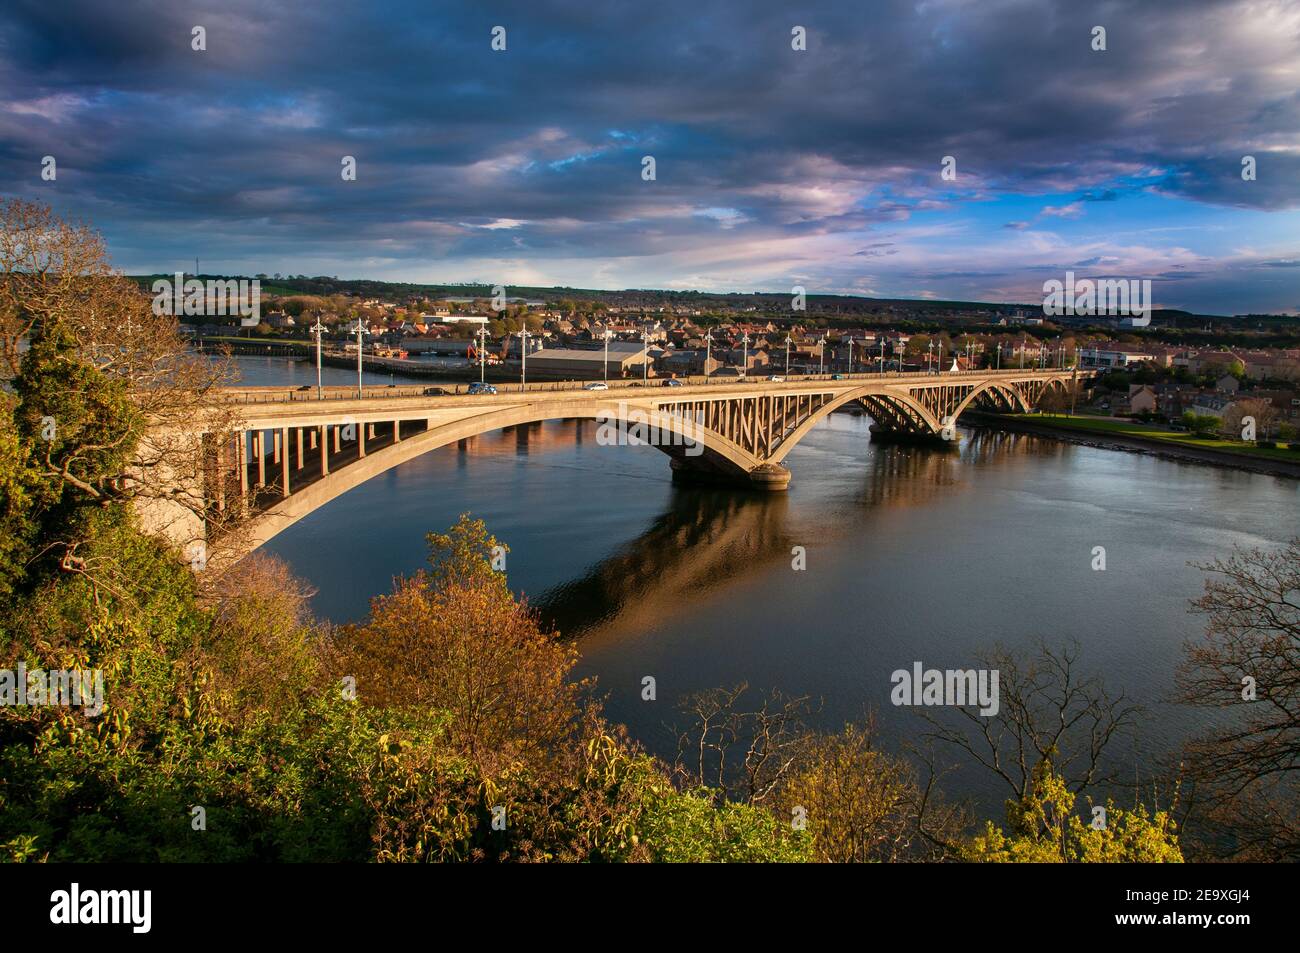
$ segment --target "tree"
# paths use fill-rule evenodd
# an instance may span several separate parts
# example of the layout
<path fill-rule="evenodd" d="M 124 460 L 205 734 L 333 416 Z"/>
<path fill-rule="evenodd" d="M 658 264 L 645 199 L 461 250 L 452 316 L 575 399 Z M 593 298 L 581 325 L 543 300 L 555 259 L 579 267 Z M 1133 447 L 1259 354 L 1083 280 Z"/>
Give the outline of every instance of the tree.
<path fill-rule="evenodd" d="M 839 733 L 828 735 L 809 733 L 801 739 L 799 754 L 792 769 L 782 778 L 772 806 L 778 818 L 803 817 L 811 834 L 813 858 L 821 862 L 854 863 L 938 859 L 958 838 L 967 821 L 962 811 L 940 804 L 929 789 L 919 786 L 914 769 L 903 759 L 884 752 L 876 744 L 874 719 L 861 724 L 847 724 Z"/>
<path fill-rule="evenodd" d="M 38 538 L 35 561 L 22 563 L 28 575 L 49 570 L 86 573 L 98 571 L 79 554 L 104 509 L 118 502 L 153 511 L 160 526 L 207 518 L 216 523 L 205 479 L 212 449 L 227 440 L 237 413 L 217 397 L 215 389 L 228 379 L 228 365 L 191 353 L 178 334 L 175 316 L 155 312 L 146 293 L 111 268 L 101 238 L 87 227 L 64 222 L 42 205 L 8 199 L 0 207 L 0 354 L 14 374 L 12 419 L 19 436 L 20 470 L 26 472 L 24 502 Z M 206 446 L 200 439 L 196 423 L 201 421 L 211 440 Z M 0 511 L 13 510 L 13 499 L 0 499 Z M 18 341 L 27 340 L 29 348 L 18 358 Z M 101 550 L 102 566 L 111 564 L 113 556 Z"/>
<path fill-rule="evenodd" d="M 1278 410 L 1266 401 L 1257 399 L 1245 399 L 1234 403 L 1225 414 L 1223 424 L 1225 432 L 1235 437 L 1242 437 L 1243 422 L 1246 417 L 1254 418 L 1255 432 L 1260 440 L 1272 435 L 1279 416 Z"/>
<path fill-rule="evenodd" d="M 992 716 L 983 716 L 973 704 L 955 709 L 956 719 L 922 713 L 932 726 L 929 739 L 958 750 L 1000 779 L 1018 801 L 1030 798 L 1042 763 L 1051 761 L 1053 775 L 1059 776 L 1072 793 L 1079 794 L 1092 787 L 1114 785 L 1129 774 L 1106 758 L 1106 750 L 1115 739 L 1128 733 L 1142 711 L 1122 693 L 1111 694 L 1099 678 L 1079 672 L 1079 645 L 1073 642 L 1057 650 L 1040 643 L 1035 653 L 1024 659 L 999 646 L 979 657 L 981 667 L 999 673 L 999 712 Z"/>
<path fill-rule="evenodd" d="M 1076 810 L 1077 799 L 1064 778 L 1054 772 L 1049 757 L 1035 766 L 1030 787 L 1022 797 L 1008 802 L 1006 830 L 1001 829 L 990 823 L 963 848 L 963 859 L 976 862 L 1008 862 L 1051 863 L 1055 862 L 1176 863 L 1183 861 L 1173 820 L 1168 811 L 1149 812 L 1140 802 L 1131 811 L 1118 808 L 1109 800 L 1099 814 L 1096 810 L 1087 824 Z"/>
<path fill-rule="evenodd" d="M 1207 618 L 1204 638 L 1185 647 L 1185 658 L 1178 674 L 1179 697 L 1183 703 L 1223 713 L 1215 728 L 1186 745 L 1186 767 L 1195 798 L 1188 819 L 1196 828 L 1199 849 L 1214 855 L 1253 860 L 1300 860 L 1300 537 L 1276 551 L 1236 548 L 1230 556 L 1198 567 L 1209 573 L 1203 595 L 1193 603 L 1194 610 Z"/>

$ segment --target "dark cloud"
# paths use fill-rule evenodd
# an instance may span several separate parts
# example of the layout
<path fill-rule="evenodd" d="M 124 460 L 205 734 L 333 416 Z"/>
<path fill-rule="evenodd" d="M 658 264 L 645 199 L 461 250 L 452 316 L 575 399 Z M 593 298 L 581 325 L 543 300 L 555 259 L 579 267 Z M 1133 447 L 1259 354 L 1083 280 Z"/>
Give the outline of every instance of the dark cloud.
<path fill-rule="evenodd" d="M 1300 208 L 1300 97 L 1284 68 L 1300 60 L 1299 21 L 1285 6 L 1209 0 L 1080 3 L 1043 0 L 828 2 L 596 4 L 574 0 L 498 4 L 395 2 L 373 7 L 330 1 L 286 4 L 10 0 L 0 12 L 0 179 L 6 192 L 43 197 L 102 226 L 124 264 L 159 269 L 200 256 L 250 270 L 319 270 L 418 275 L 435 263 L 511 262 L 562 279 L 557 262 L 591 260 L 594 285 L 602 262 L 647 260 L 647 283 L 733 277 L 753 285 L 764 261 L 778 286 L 791 269 L 811 267 L 837 235 L 844 259 L 907 256 L 864 249 L 860 234 L 881 222 L 900 223 L 1014 195 L 1049 196 L 1053 224 L 1084 201 L 1123 205 L 1127 197 L 1153 192 L 1204 205 L 1269 210 Z M 57 184 L 39 181 L 39 159 L 50 153 L 60 161 Z M 1108 25 L 1108 51 L 1091 52 L 1088 31 L 1098 21 Z M 807 53 L 789 49 L 794 24 L 808 27 Z M 1258 156 L 1257 180 L 1240 180 L 1240 157 Z M 358 159 L 358 181 L 340 181 L 340 159 Z M 506 26 L 508 51 L 490 50 L 490 29 Z M 189 48 L 194 25 L 207 30 L 207 52 Z M 956 158 L 958 181 L 940 179 L 942 157 Z M 641 179 L 641 157 L 657 159 L 657 181 Z M 980 275 L 984 269 L 944 268 L 934 274 Z"/>

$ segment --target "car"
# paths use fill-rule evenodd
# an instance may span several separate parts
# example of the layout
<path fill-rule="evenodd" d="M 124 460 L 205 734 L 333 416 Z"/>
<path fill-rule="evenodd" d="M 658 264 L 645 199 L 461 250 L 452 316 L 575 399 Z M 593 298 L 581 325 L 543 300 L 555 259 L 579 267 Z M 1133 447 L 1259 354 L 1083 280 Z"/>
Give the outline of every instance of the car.
<path fill-rule="evenodd" d="M 608 385 L 603 382 L 592 382 L 584 385 L 584 390 L 597 391 L 603 391 L 608 390 Z"/>
<path fill-rule="evenodd" d="M 846 375 L 840 373 L 832 374 L 832 380 L 846 380 Z"/>
<path fill-rule="evenodd" d="M 443 396 L 448 393 L 443 387 L 426 387 L 423 391 L 423 396 Z"/>
<path fill-rule="evenodd" d="M 684 386 L 683 382 L 676 379 L 670 378 L 663 381 L 662 386 L 667 387 L 680 387 Z"/>
<path fill-rule="evenodd" d="M 494 395 L 498 393 L 496 386 L 483 382 L 472 382 L 468 389 L 468 394 L 473 395 L 480 395 L 485 394 Z"/>
<path fill-rule="evenodd" d="M 783 376 L 774 374 L 768 376 L 768 382 L 785 382 L 785 378 Z"/>

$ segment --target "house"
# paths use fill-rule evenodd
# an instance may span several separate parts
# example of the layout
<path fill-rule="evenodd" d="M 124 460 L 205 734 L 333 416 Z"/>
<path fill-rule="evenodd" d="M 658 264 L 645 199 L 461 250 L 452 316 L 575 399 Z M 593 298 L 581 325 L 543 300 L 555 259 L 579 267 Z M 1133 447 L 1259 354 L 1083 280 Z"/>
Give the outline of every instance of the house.
<path fill-rule="evenodd" d="M 1247 377 L 1253 380 L 1282 380 L 1287 381 L 1300 380 L 1300 360 L 1281 354 L 1251 354 L 1244 359 L 1245 371 Z"/>
<path fill-rule="evenodd" d="M 706 350 L 681 350 L 667 353 L 659 363 L 659 367 L 664 373 L 679 376 L 691 376 L 710 375 L 720 366 L 720 362 L 711 356 L 706 358 Z"/>
<path fill-rule="evenodd" d="M 1228 398 L 1218 395 L 1202 393 L 1193 400 L 1189 408 L 1191 412 L 1199 416 L 1210 416 L 1223 420 L 1236 402 Z"/>
<path fill-rule="evenodd" d="M 1215 388 L 1217 392 L 1224 394 L 1233 395 L 1237 394 L 1240 388 L 1240 383 L 1235 376 L 1226 373 L 1215 382 Z"/>
<path fill-rule="evenodd" d="M 1130 385 L 1127 400 L 1127 412 L 1131 414 L 1156 413 L 1158 406 L 1158 399 L 1155 391 L 1150 385 Z"/>

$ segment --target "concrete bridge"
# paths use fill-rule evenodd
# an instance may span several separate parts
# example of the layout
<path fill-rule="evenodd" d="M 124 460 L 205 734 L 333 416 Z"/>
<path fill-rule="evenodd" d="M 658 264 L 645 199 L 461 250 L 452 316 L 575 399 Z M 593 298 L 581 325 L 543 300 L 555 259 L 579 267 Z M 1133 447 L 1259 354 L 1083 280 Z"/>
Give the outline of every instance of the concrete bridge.
<path fill-rule="evenodd" d="M 279 387 L 226 389 L 220 397 L 238 405 L 241 419 L 237 432 L 224 437 L 202 436 L 207 451 L 203 491 L 215 523 L 237 513 L 245 552 L 256 548 L 303 517 L 369 479 L 424 453 L 489 431 L 553 419 L 596 419 L 613 441 L 652 444 L 670 456 L 674 479 L 720 482 L 767 490 L 784 490 L 792 475 L 781 463 L 807 432 L 837 408 L 856 402 L 874 419 L 877 438 L 955 440 L 955 423 L 967 406 L 1008 412 L 1027 412 L 1052 388 L 1066 389 L 1085 372 L 1051 369 L 932 374 L 908 373 L 800 376 L 784 380 L 750 379 L 722 383 L 694 378 L 676 387 L 615 382 L 608 390 L 588 390 L 582 382 L 500 386 L 498 395 L 441 394 L 440 388 L 404 387 L 353 389 L 331 387 L 319 399 L 316 390 Z M 207 527 L 171 517 L 165 532 L 182 544 L 207 537 Z"/>

